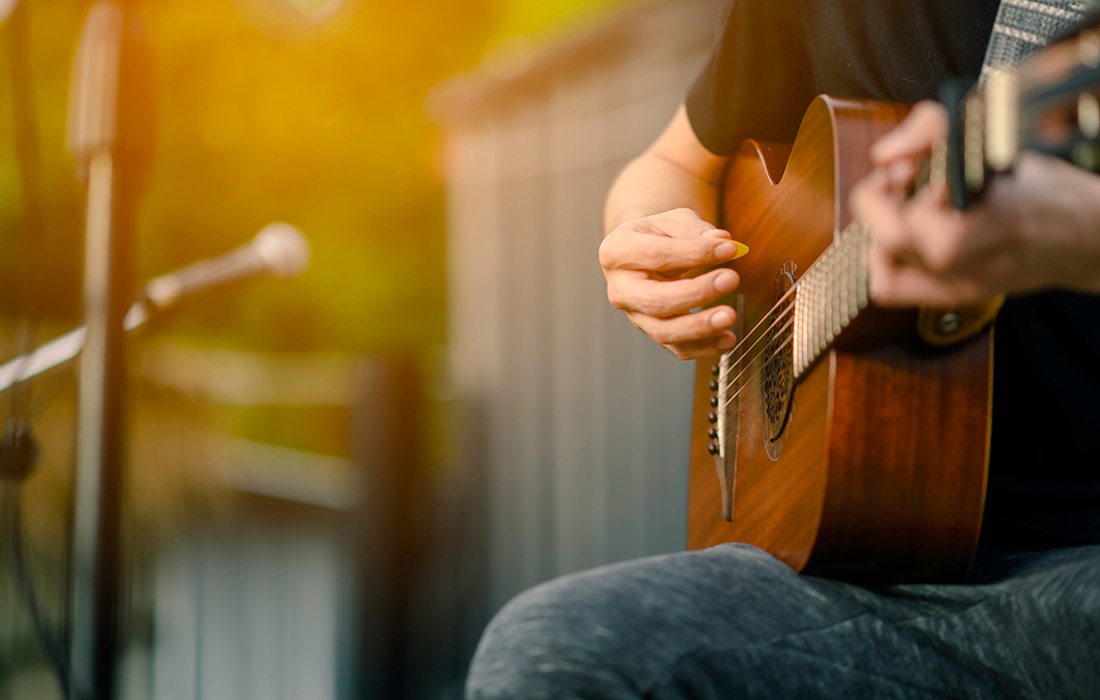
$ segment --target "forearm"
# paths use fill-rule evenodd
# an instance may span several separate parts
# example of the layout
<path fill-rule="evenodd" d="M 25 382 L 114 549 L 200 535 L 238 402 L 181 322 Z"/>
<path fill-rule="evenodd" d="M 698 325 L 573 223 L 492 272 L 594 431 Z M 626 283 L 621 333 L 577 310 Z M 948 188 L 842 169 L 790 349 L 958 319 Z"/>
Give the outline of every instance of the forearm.
<path fill-rule="evenodd" d="M 731 330 L 736 314 L 730 306 L 717 303 L 737 286 L 737 273 L 723 266 L 745 248 L 728 239 L 730 234 L 715 230 L 718 188 L 727 159 L 709 152 L 696 137 L 682 106 L 664 131 L 644 153 L 627 165 L 612 186 L 605 202 L 605 233 L 598 255 L 607 283 L 608 300 L 646 335 L 681 359 L 712 357 L 733 347 L 736 340 Z M 696 308 L 713 305 L 707 312 L 694 313 Z"/>
<path fill-rule="evenodd" d="M 604 229 L 605 235 L 624 222 L 682 208 L 690 209 L 707 222 L 715 223 L 719 185 L 727 158 L 710 153 L 698 140 L 691 125 L 685 108 L 681 106 L 664 131 L 651 146 L 625 167 L 610 190 L 605 203 Z"/>
<path fill-rule="evenodd" d="M 717 184 L 692 173 L 676 163 L 648 150 L 627 165 L 618 177 L 608 193 L 604 214 L 604 235 L 625 221 L 680 208 L 690 208 L 706 221 L 715 222 L 718 191 Z"/>
<path fill-rule="evenodd" d="M 621 223 L 630 219 L 637 219 L 673 209 L 685 208 L 694 210 L 704 220 L 714 222 L 717 213 L 718 185 L 688 171 L 681 166 L 655 153 L 646 151 L 625 167 L 609 190 L 604 208 L 604 236 Z"/>

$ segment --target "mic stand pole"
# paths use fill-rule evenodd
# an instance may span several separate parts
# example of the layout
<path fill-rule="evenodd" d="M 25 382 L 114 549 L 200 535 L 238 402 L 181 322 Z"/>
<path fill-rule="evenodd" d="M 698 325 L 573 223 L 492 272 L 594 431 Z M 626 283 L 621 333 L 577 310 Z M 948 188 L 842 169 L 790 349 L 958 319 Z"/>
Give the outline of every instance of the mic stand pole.
<path fill-rule="evenodd" d="M 120 244 L 112 227 L 112 158 L 108 152 L 94 155 L 89 169 L 88 212 L 85 271 L 86 329 L 85 345 L 80 370 L 76 482 L 73 541 L 74 565 L 71 653 L 74 688 L 90 687 L 94 698 L 114 698 L 118 629 L 118 597 L 120 577 L 120 491 L 123 455 L 123 395 L 126 383 L 122 334 L 122 317 L 117 308 L 117 287 L 122 276 L 113 264 Z"/>
<path fill-rule="evenodd" d="M 123 320 L 130 294 L 130 247 L 132 194 L 128 187 L 128 174 L 117 158 L 120 73 L 126 18 L 121 4 L 104 0 L 91 7 L 81 38 L 76 61 L 69 141 L 87 175 L 84 282 L 86 333 L 80 366 L 74 512 L 70 658 L 72 700 L 110 700 L 116 697 L 122 572 L 121 515 L 124 468 L 124 399 L 127 385 Z"/>

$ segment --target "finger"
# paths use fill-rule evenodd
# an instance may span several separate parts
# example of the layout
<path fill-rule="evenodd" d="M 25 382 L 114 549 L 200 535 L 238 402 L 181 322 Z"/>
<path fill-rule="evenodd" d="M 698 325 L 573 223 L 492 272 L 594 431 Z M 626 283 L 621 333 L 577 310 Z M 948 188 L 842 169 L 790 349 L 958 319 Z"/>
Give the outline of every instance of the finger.
<path fill-rule="evenodd" d="M 645 234 L 634 231 L 616 231 L 604 239 L 599 250 L 600 264 L 605 270 L 620 269 L 660 272 L 680 271 L 696 267 L 717 265 L 734 259 L 743 253 L 744 246 L 730 240 L 719 237 L 700 237 L 684 239 Z"/>
<path fill-rule="evenodd" d="M 737 342 L 736 336 L 731 332 L 725 332 L 719 336 L 702 340 L 686 342 L 665 347 L 674 355 L 680 359 L 685 360 L 700 359 L 716 357 L 733 348 Z"/>
<path fill-rule="evenodd" d="M 632 323 L 653 340 L 662 345 L 678 344 L 707 339 L 714 339 L 730 330 L 735 320 L 735 313 L 731 306 L 718 306 L 710 309 L 668 318 L 657 318 L 634 312 L 627 314 Z"/>
<path fill-rule="evenodd" d="M 644 221 L 662 234 L 675 238 L 695 238 L 713 231 L 722 231 L 717 226 L 705 220 L 694 210 L 687 208 L 680 208 L 644 217 Z"/>
<path fill-rule="evenodd" d="M 903 227 L 910 232 L 917 263 L 927 271 L 940 275 L 961 272 L 970 264 L 988 252 L 988 238 L 976 229 L 977 219 L 964 219 L 960 213 L 946 205 L 943 199 L 943 193 L 935 188 L 929 188 L 917 194 L 903 209 L 902 214 Z"/>
<path fill-rule="evenodd" d="M 608 290 L 609 299 L 614 306 L 625 311 L 636 311 L 651 317 L 665 318 L 686 313 L 694 308 L 710 304 L 733 291 L 739 282 L 739 277 L 736 272 L 725 268 L 721 268 L 693 279 L 677 280 L 653 280 L 639 274 L 619 274 L 609 279 Z"/>
<path fill-rule="evenodd" d="M 905 229 L 901 214 L 903 202 L 901 196 L 890 189 L 886 176 L 882 171 L 876 170 L 855 186 L 850 195 L 850 204 L 854 214 L 869 230 L 871 234 L 872 245 L 881 249 L 889 258 L 904 257 L 912 248 L 912 244 Z"/>
<path fill-rule="evenodd" d="M 933 145 L 947 136 L 947 118 L 946 111 L 938 102 L 926 101 L 916 105 L 900 125 L 873 144 L 870 154 L 873 163 L 878 167 L 883 167 L 896 160 L 916 157 L 929 151 Z"/>
<path fill-rule="evenodd" d="M 915 178 L 917 170 L 917 164 L 911 159 L 901 159 L 891 162 L 884 170 L 890 190 L 902 192 L 906 191 Z"/>
<path fill-rule="evenodd" d="M 666 273 L 654 273 L 660 276 L 669 279 L 684 279 L 693 278 L 713 270 L 714 265 L 704 265 L 682 270 L 676 270 Z M 703 234 L 704 238 L 732 240 L 728 231 L 717 229 Z M 738 241 L 733 241 L 736 248 L 736 252 L 730 261 L 738 259 L 744 256 L 749 250 L 746 245 Z"/>
<path fill-rule="evenodd" d="M 914 307 L 919 305 L 948 306 L 975 303 L 993 296 L 977 280 L 954 277 L 937 276 L 915 265 L 897 264 L 885 257 L 879 252 L 872 250 L 869 260 L 869 272 L 872 301 L 879 307 Z"/>

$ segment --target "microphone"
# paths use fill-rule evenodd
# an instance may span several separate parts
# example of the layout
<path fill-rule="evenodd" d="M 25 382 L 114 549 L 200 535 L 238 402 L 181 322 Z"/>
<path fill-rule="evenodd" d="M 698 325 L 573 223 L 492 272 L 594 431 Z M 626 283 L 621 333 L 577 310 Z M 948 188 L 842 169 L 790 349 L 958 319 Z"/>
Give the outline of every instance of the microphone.
<path fill-rule="evenodd" d="M 198 262 L 152 280 L 145 287 L 142 300 L 156 312 L 165 310 L 185 298 L 207 289 L 266 274 L 281 278 L 293 277 L 304 269 L 309 260 L 309 246 L 303 235 L 292 225 L 280 222 L 267 225 L 248 243 L 220 257 Z"/>
<path fill-rule="evenodd" d="M 0 22 L 3 22 L 12 12 L 17 4 L 17 0 L 0 0 Z"/>
<path fill-rule="evenodd" d="M 190 296 L 213 287 L 266 274 L 282 278 L 292 277 L 304 269 L 309 260 L 309 246 L 304 236 L 294 227 L 285 223 L 273 223 L 265 227 L 248 243 L 221 257 L 198 262 L 150 281 L 140 299 L 130 307 L 123 324 L 124 331 L 134 331 L 144 325 L 151 317 Z M 26 381 L 73 360 L 83 350 L 87 331 L 81 327 L 46 343 L 30 353 L 13 358 L 0 366 L 0 394 L 18 383 Z"/>

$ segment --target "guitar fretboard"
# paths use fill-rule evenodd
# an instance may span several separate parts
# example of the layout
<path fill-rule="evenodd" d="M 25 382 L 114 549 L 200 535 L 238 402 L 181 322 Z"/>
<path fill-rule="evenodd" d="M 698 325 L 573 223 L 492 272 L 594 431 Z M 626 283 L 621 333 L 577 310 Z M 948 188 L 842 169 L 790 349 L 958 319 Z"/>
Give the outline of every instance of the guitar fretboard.
<path fill-rule="evenodd" d="M 794 290 L 794 316 L 791 332 L 794 376 L 797 380 L 832 344 L 837 337 L 869 303 L 869 284 L 867 271 L 868 231 L 862 224 L 853 221 L 798 280 Z"/>

